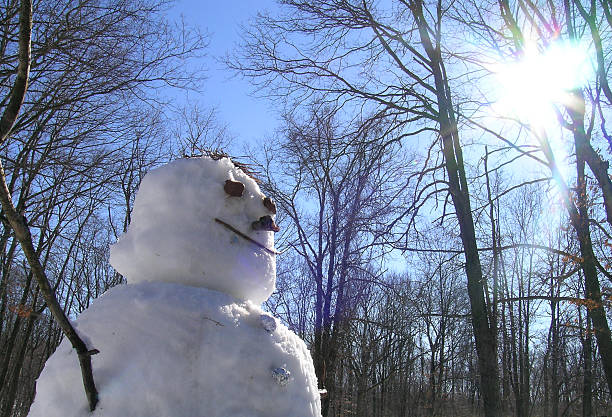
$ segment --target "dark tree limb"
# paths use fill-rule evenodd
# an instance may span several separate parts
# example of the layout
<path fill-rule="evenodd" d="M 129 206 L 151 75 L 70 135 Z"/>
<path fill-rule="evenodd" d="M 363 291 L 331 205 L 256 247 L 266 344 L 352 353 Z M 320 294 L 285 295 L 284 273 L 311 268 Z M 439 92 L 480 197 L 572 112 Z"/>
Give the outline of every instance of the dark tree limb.
<path fill-rule="evenodd" d="M 16 237 L 20 244 L 46 303 L 55 320 L 76 350 L 79 359 L 83 381 L 89 405 L 90 411 L 94 410 L 98 401 L 98 394 L 94 382 L 91 361 L 91 355 L 98 352 L 94 349 L 90 350 L 76 332 L 60 305 L 50 284 L 33 244 L 31 234 L 25 218 L 15 207 L 6 181 L 6 177 L 3 166 L 0 160 L 0 201 L 4 215 L 14 232 Z M 11 93 L 9 101 L 0 120 L 0 144 L 6 141 L 14 124 L 23 102 L 27 88 L 30 65 L 30 48 L 32 25 L 32 0 L 21 0 L 20 12 L 19 59 L 16 78 Z"/>
<path fill-rule="evenodd" d="M 8 103 L 0 120 L 0 144 L 5 141 L 16 119 L 23 102 L 27 88 L 30 65 L 30 54 L 31 50 L 30 43 L 32 27 L 32 4 L 31 0 L 21 0 L 21 6 L 19 24 L 20 24 L 19 45 L 18 55 L 19 60 L 15 82 L 11 91 L 9 103 Z"/>

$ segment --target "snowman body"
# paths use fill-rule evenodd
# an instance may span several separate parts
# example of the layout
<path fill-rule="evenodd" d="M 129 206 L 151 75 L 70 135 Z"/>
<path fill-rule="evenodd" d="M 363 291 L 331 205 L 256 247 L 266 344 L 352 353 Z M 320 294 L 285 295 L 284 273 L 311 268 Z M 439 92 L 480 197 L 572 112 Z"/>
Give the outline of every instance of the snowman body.
<path fill-rule="evenodd" d="M 274 213 L 256 183 L 228 159 L 194 158 L 174 162 L 150 173 L 144 179 L 136 199 L 130 229 L 111 250 L 111 264 L 128 279 L 128 285 L 112 288 L 79 316 L 74 325 L 89 346 L 101 352 L 91 358 L 100 401 L 93 414 L 88 411 L 77 358 L 67 339 L 63 341 L 47 363 L 37 383 L 37 394 L 29 416 L 216 417 L 320 417 L 320 402 L 312 359 L 303 341 L 258 306 L 274 291 L 275 261 L 272 230 L 254 230 L 251 224 Z M 226 181 L 244 184 L 244 191 L 240 196 L 227 194 Z"/>

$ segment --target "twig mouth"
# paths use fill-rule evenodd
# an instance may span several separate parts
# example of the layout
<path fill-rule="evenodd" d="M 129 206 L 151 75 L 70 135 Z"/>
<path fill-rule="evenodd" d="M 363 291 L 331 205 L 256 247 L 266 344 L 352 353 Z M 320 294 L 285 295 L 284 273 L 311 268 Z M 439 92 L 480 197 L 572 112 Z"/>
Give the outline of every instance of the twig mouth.
<path fill-rule="evenodd" d="M 280 255 L 281 253 L 267 247 L 261 243 L 253 239 L 235 228 L 229 224 L 215 217 L 215 221 L 244 239 L 254 244 L 263 249 L 267 252 L 273 255 Z"/>

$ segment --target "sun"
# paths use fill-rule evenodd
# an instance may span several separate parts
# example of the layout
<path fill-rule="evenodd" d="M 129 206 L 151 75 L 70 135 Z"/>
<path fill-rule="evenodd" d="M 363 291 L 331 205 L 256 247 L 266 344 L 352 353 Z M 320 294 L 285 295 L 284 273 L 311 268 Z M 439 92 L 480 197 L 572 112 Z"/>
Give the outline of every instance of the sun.
<path fill-rule="evenodd" d="M 571 105 L 571 96 L 570 91 L 585 85 L 592 71 L 589 59 L 588 48 L 582 45 L 560 42 L 555 42 L 542 51 L 534 44 L 527 45 L 521 57 L 514 61 L 495 64 L 491 69 L 495 75 L 495 83 L 496 97 L 494 109 L 498 115 L 512 117 L 539 129 L 547 129 L 554 126 L 558 126 L 558 119 L 556 110 L 557 106 Z"/>

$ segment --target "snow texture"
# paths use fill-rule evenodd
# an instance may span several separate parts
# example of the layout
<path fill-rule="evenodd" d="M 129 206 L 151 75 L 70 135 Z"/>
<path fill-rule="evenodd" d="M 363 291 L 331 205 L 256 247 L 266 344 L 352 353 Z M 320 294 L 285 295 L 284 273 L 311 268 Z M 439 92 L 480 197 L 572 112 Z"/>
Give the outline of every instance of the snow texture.
<path fill-rule="evenodd" d="M 264 195 L 255 181 L 238 168 L 227 158 L 216 161 L 209 158 L 190 158 L 178 160 L 148 173 L 143 180 L 136 196 L 129 229 L 111 249 L 110 263 L 131 283 L 150 281 L 174 282 L 187 285 L 205 287 L 227 293 L 241 300 L 248 299 L 255 303 L 263 303 L 275 290 L 275 256 L 217 223 L 214 218 L 220 219 L 270 249 L 274 247 L 273 231 L 252 231 L 251 223 L 271 213 L 263 204 Z M 234 181 L 239 181 L 246 186 L 242 197 L 231 197 L 223 190 L 227 179 Z"/>
<path fill-rule="evenodd" d="M 260 321 L 262 310 L 250 302 L 238 302 L 228 295 L 211 290 L 168 283 L 142 283 L 112 288 L 78 318 L 78 331 L 88 336 L 92 347 L 99 349 L 100 353 L 92 357 L 94 374 L 101 401 L 94 413 L 89 413 L 77 358 L 68 341 L 64 340 L 47 364 L 38 382 L 36 399 L 29 415 L 33 417 L 155 417 L 307 417 L 320 416 L 319 396 L 311 356 L 302 340 L 280 323 L 271 334 L 262 327 Z M 272 374 L 277 367 L 290 371 L 289 381 L 283 386 Z"/>
<path fill-rule="evenodd" d="M 67 340 L 63 341 L 47 363 L 37 382 L 37 392 L 29 417 L 320 417 L 320 401 L 312 359 L 303 341 L 259 306 L 275 289 L 275 255 L 216 222 L 218 218 L 270 250 L 274 247 L 273 231 L 253 231 L 251 224 L 272 213 L 263 204 L 264 197 L 255 181 L 245 174 L 228 159 L 193 158 L 175 161 L 146 175 L 136 196 L 130 229 L 111 249 L 111 264 L 128 279 L 128 285 L 113 288 L 98 299 L 74 323 L 90 349 L 98 349 L 100 353 L 92 357 L 94 378 L 98 389 L 100 402 L 93 413 L 89 413 L 77 357 Z M 246 186 L 242 196 L 230 196 L 223 190 L 226 180 L 239 181 Z"/>

